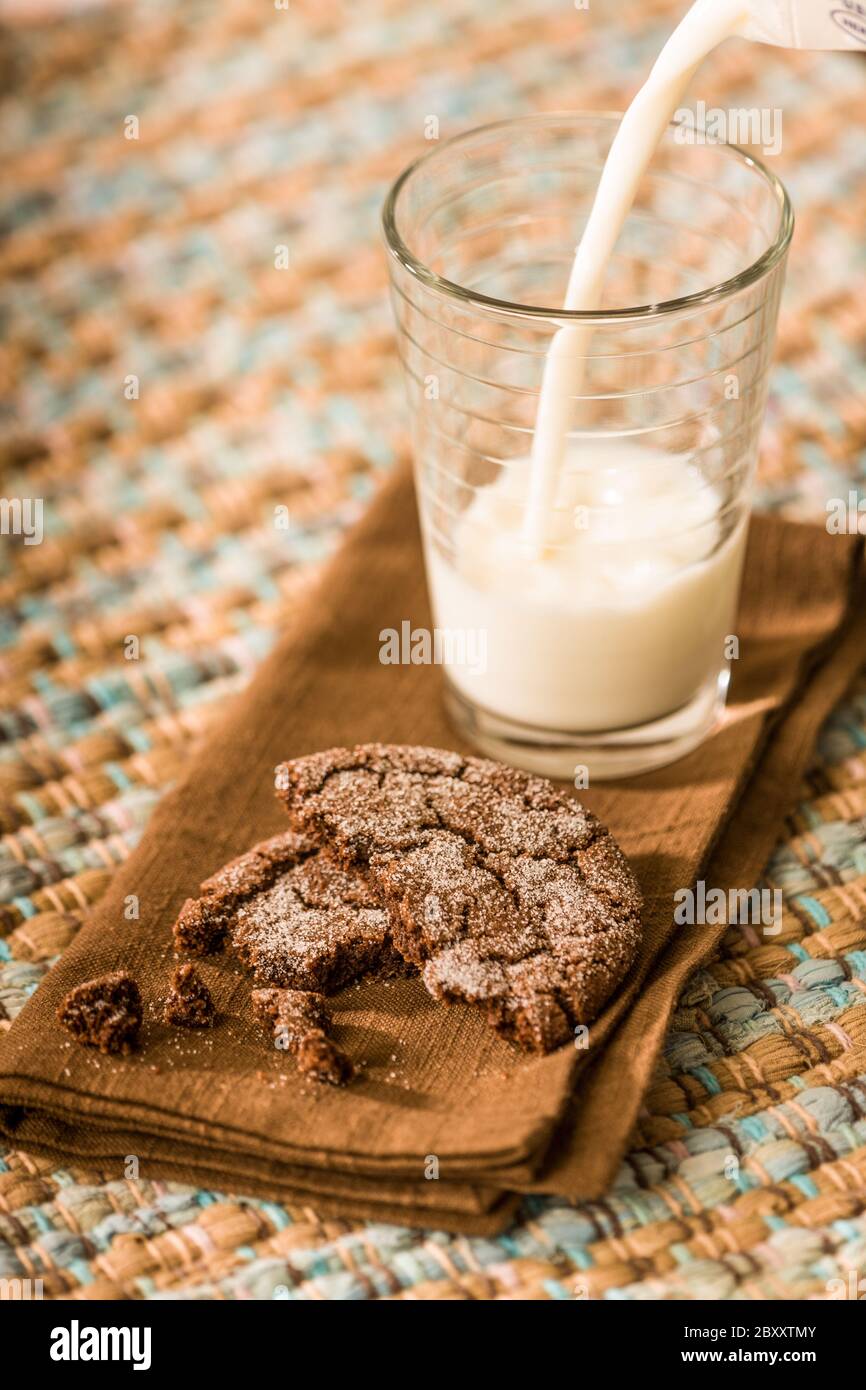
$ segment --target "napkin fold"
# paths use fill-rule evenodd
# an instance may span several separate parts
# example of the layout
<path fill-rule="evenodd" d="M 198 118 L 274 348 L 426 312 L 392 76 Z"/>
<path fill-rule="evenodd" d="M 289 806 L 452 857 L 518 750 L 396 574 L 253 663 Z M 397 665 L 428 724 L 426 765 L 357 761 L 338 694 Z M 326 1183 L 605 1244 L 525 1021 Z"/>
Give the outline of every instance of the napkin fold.
<path fill-rule="evenodd" d="M 438 668 L 380 664 L 380 634 L 385 628 L 430 627 L 410 475 L 403 467 L 387 483 L 255 678 L 155 812 L 142 842 L 0 1044 L 0 1134 L 13 1145 L 122 1176 L 127 1158 L 138 1157 L 140 1173 L 258 1195 L 332 1214 L 483 1234 L 501 1229 L 524 1192 L 587 1198 L 601 1196 L 624 1155 L 679 989 L 720 940 L 725 927 L 674 927 L 674 894 L 702 877 L 710 887 L 751 889 L 794 802 L 819 724 L 844 692 L 866 654 L 862 540 L 763 516 L 752 520 L 737 633 L 741 644 L 725 723 L 707 743 L 671 768 L 580 793 L 629 854 L 646 898 L 644 942 L 630 978 L 589 1029 L 588 1046 L 531 1058 L 497 1037 L 470 1007 L 436 1005 L 418 979 L 359 983 L 334 998 L 335 1038 L 363 1068 L 354 1085 L 340 1091 L 301 1080 L 287 1057 L 270 1047 L 250 1015 L 250 980 L 229 952 L 201 963 L 220 1015 L 214 1030 L 180 1032 L 159 1020 L 174 963 L 170 929 L 182 901 L 219 865 L 286 824 L 273 795 L 273 768 L 282 760 L 328 746 L 377 740 L 467 749 L 444 720 Z M 74 984 L 120 967 L 137 976 L 147 1005 L 141 1049 L 129 1058 L 106 1058 L 71 1043 L 54 1020 L 57 1004 Z"/>

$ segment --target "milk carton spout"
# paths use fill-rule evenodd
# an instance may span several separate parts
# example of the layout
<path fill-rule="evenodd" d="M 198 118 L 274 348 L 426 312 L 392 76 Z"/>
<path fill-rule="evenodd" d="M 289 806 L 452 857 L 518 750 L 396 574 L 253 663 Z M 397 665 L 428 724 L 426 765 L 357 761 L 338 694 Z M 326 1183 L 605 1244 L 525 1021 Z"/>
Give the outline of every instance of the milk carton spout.
<path fill-rule="evenodd" d="M 743 37 L 782 47 L 817 50 L 866 49 L 866 0 L 747 0 L 748 17 L 740 32 Z"/>

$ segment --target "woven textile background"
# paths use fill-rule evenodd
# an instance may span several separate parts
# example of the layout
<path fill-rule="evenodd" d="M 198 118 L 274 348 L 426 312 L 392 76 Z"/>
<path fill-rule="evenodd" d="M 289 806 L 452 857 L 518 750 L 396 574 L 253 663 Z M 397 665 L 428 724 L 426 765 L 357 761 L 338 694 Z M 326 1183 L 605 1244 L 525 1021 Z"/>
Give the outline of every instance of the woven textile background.
<path fill-rule="evenodd" d="M 441 138 L 488 118 L 562 107 L 623 108 L 685 0 L 592 0 L 588 12 L 565 0 L 261 0 L 136 0 L 100 6 L 4 3 L 0 3 L 3 316 L 2 495 L 44 499 L 44 543 L 5 542 L 0 575 L 0 1028 L 8 1026 L 140 836 L 155 803 L 250 674 L 381 475 L 406 448 L 402 391 L 391 333 L 377 215 L 387 183 L 424 144 L 435 114 Z M 844 1015 L 866 1005 L 866 678 L 827 724 L 798 808 L 766 872 L 786 896 L 783 933 L 769 941 L 738 927 L 682 997 L 630 1154 L 606 1200 L 583 1205 L 532 1199 L 513 1230 L 493 1241 L 320 1219 L 315 1212 L 115 1173 L 60 1169 L 16 1151 L 0 1154 L 0 1277 L 42 1277 L 46 1296 L 229 1298 L 736 1298 L 827 1297 L 828 1281 L 866 1274 L 866 1058 L 853 1052 Z M 784 144 L 773 165 L 788 182 L 798 217 L 762 455 L 759 501 L 793 515 L 822 517 L 826 498 L 866 492 L 866 281 L 862 235 L 866 220 L 866 60 L 847 55 L 811 57 L 736 43 L 710 61 L 695 92 L 710 105 L 782 108 Z"/>

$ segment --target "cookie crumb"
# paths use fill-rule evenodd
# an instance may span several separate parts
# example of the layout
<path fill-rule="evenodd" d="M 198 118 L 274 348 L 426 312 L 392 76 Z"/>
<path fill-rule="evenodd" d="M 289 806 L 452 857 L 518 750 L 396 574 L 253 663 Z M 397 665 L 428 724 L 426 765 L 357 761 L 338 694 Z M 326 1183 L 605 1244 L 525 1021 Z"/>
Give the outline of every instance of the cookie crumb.
<path fill-rule="evenodd" d="M 354 1069 L 350 1059 L 324 1032 L 319 1030 L 310 1032 L 299 1039 L 295 1053 L 295 1057 L 299 1070 L 305 1075 L 315 1080 L 338 1086 L 346 1084 L 354 1077 Z"/>
<path fill-rule="evenodd" d="M 318 992 L 276 988 L 253 989 L 251 997 L 255 1016 L 262 1025 L 274 1030 L 279 1027 L 299 1035 L 314 1029 L 328 1030 L 330 1020 L 325 997 Z"/>
<path fill-rule="evenodd" d="M 213 1026 L 215 1011 L 212 996 L 192 964 L 183 964 L 175 969 L 171 989 L 166 999 L 163 1012 L 165 1022 L 178 1026 L 199 1028 Z"/>
<path fill-rule="evenodd" d="M 346 1085 L 355 1074 L 350 1058 L 328 1036 L 330 1018 L 324 996 L 317 992 L 274 988 L 252 990 L 251 998 L 254 1014 L 258 1020 L 286 1050 L 292 1054 L 300 1071 L 312 1079 L 335 1085 Z"/>
<path fill-rule="evenodd" d="M 137 1043 L 143 1015 L 142 1002 L 138 984 L 131 975 L 123 971 L 116 971 L 80 984 L 68 993 L 57 1010 L 57 1019 L 76 1042 L 96 1048 L 103 1054 L 129 1054 Z"/>

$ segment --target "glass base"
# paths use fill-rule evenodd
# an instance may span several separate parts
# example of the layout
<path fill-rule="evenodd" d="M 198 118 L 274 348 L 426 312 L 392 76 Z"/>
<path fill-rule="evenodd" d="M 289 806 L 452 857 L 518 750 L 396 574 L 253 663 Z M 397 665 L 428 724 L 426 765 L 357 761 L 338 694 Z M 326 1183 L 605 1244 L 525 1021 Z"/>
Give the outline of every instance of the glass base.
<path fill-rule="evenodd" d="M 729 675 L 727 667 L 707 682 L 690 703 L 666 717 L 640 726 L 585 735 L 577 732 L 557 732 L 509 721 L 471 702 L 445 677 L 445 706 L 450 719 L 460 734 L 486 756 L 527 771 L 559 780 L 567 780 L 579 788 L 600 781 L 633 776 L 672 764 L 699 746 L 716 729 L 725 706 Z"/>

